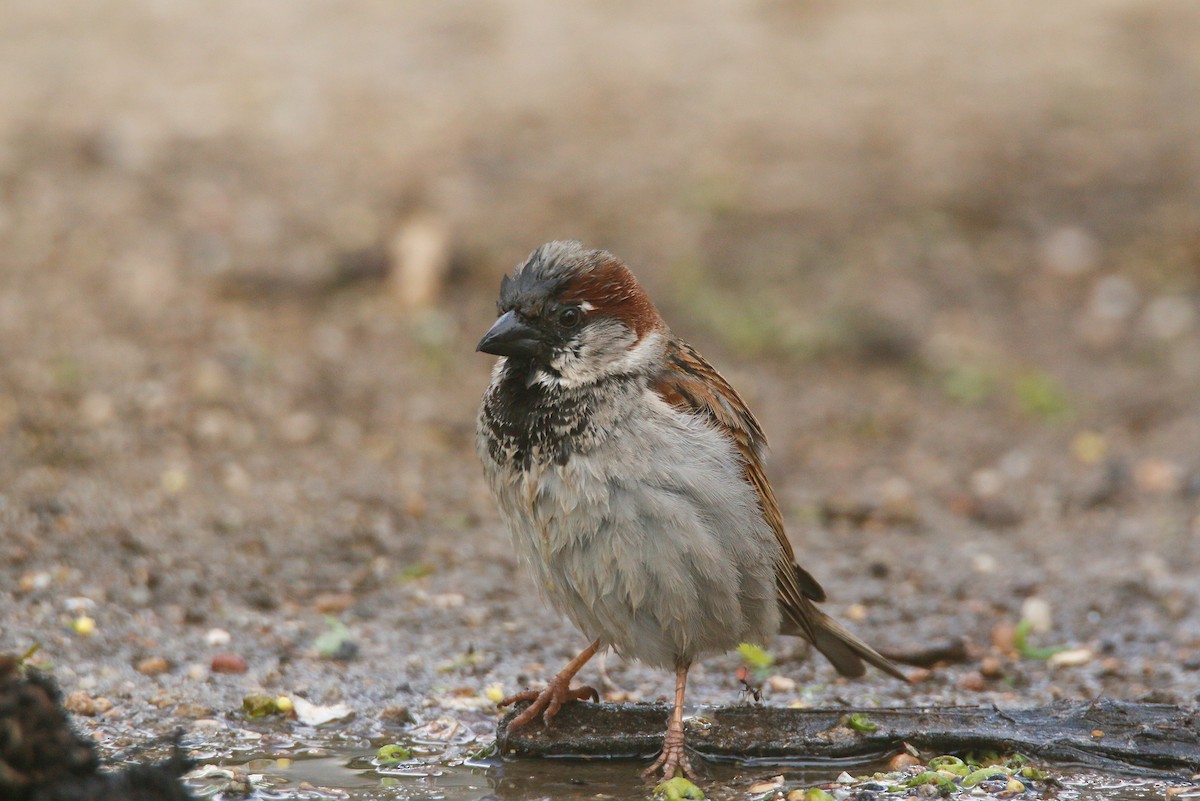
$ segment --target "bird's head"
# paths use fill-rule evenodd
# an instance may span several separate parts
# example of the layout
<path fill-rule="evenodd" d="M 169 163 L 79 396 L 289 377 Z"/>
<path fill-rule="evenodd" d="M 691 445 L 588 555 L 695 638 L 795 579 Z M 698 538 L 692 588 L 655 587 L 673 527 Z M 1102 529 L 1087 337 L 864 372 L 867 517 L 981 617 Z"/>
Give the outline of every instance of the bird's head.
<path fill-rule="evenodd" d="M 609 252 L 585 249 L 576 241 L 554 241 L 537 248 L 524 263 L 502 279 L 498 304 L 499 317 L 477 346 L 476 350 L 504 357 L 528 367 L 531 380 L 575 387 L 612 376 L 645 371 L 661 353 L 666 328 L 654 305 L 626 265 Z"/>

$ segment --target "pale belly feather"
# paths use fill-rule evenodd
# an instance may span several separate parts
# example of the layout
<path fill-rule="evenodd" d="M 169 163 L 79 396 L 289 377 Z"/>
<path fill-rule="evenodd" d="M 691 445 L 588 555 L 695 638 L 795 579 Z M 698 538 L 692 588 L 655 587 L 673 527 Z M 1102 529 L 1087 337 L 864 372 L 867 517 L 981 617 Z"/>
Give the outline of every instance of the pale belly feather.
<path fill-rule="evenodd" d="M 526 471 L 513 474 L 485 461 L 487 473 L 510 528 L 515 545 L 549 600 L 587 635 L 654 666 L 670 668 L 687 664 L 702 654 L 729 650 L 742 641 L 764 642 L 778 630 L 774 568 L 778 545 L 763 519 L 753 490 L 744 478 L 732 444 L 705 423 L 662 404 L 651 406 L 651 414 L 627 417 L 602 444 L 587 454 L 573 454 L 563 463 L 534 464 Z"/>

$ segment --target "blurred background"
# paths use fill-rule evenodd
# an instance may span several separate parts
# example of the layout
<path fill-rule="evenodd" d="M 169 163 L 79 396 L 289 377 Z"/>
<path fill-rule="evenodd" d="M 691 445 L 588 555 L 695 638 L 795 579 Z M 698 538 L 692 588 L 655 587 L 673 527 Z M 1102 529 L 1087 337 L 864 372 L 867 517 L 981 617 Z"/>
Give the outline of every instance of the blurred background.
<path fill-rule="evenodd" d="M 1200 4 L 1186 0 L 726 2 L 410 2 L 97 0 L 84 4 L 6 0 L 0 25 L 0 587 L 0 647 L 19 651 L 35 640 L 82 686 L 135 699 L 186 690 L 206 673 L 214 641 L 250 658 L 248 682 L 306 684 L 314 694 L 410 692 L 415 706 L 546 676 L 579 638 L 542 607 L 514 560 L 474 458 L 474 413 L 492 361 L 473 350 L 492 318 L 498 279 L 543 240 L 573 237 L 620 254 L 646 283 L 674 329 L 706 352 L 758 412 L 775 448 L 770 468 L 802 562 L 830 588 L 832 610 L 880 645 L 901 648 L 947 632 L 967 638 L 973 658 L 915 690 L 944 700 L 1014 691 L 1135 696 L 1199 690 L 1200 294 Z M 979 673 L 981 653 L 1013 660 L 1012 625 L 1025 618 L 1045 640 L 1088 652 L 1068 676 L 1033 665 L 1026 685 Z M 306 657 L 327 613 L 347 621 L 366 660 L 341 668 Z M 610 667 L 626 698 L 657 697 L 670 680 L 622 663 Z M 736 686 L 728 657 L 694 680 L 697 701 L 726 699 Z M 789 665 L 790 676 L 832 678 L 827 665 Z M 97 623 L 90 638 L 69 628 L 83 614 Z"/>

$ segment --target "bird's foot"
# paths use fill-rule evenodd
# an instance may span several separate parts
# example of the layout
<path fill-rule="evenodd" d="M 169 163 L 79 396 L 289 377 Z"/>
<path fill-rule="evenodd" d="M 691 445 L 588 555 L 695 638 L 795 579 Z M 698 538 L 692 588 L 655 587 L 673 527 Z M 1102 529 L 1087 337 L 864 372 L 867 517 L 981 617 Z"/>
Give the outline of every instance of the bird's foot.
<path fill-rule="evenodd" d="M 643 777 L 651 778 L 655 772 L 661 770 L 663 780 L 670 780 L 681 773 L 689 779 L 696 780 L 697 776 L 691 765 L 686 752 L 684 732 L 681 725 L 676 727 L 673 720 L 666 733 L 662 751 L 654 763 L 642 773 Z"/>
<path fill-rule="evenodd" d="M 532 721 L 540 712 L 545 725 L 549 726 L 563 704 L 569 701 L 589 699 L 599 701 L 598 691 L 588 685 L 570 690 L 570 676 L 564 676 L 560 674 L 551 679 L 547 687 L 542 691 L 527 690 L 504 698 L 497 706 L 503 707 L 524 701 L 531 702 L 529 706 L 509 722 L 506 731 L 510 733 Z"/>

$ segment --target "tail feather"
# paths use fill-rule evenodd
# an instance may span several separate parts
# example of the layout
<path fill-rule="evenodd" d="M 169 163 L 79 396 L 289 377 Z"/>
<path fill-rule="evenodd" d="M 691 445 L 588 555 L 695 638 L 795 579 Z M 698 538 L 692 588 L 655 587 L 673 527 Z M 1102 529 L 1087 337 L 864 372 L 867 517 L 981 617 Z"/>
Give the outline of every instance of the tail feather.
<path fill-rule="evenodd" d="M 820 610 L 809 599 L 805 599 L 800 609 L 789 608 L 785 610 L 784 633 L 801 636 L 809 640 L 833 665 L 841 674 L 851 677 L 862 676 L 865 672 L 864 661 L 891 676 L 907 682 L 908 678 L 890 661 L 831 617 Z"/>

